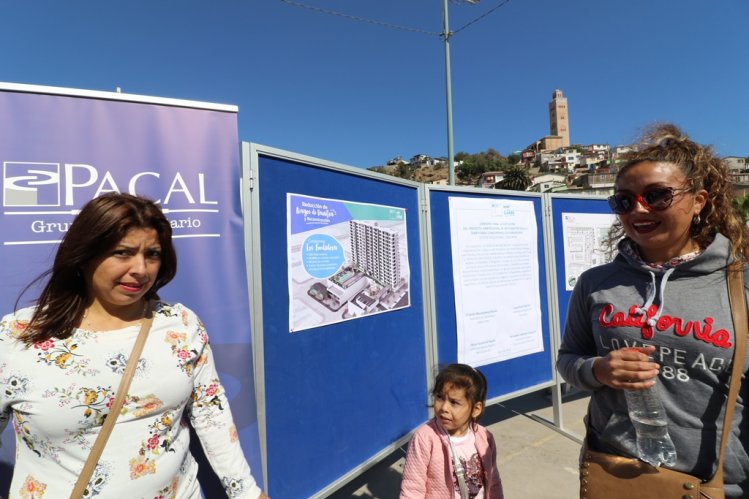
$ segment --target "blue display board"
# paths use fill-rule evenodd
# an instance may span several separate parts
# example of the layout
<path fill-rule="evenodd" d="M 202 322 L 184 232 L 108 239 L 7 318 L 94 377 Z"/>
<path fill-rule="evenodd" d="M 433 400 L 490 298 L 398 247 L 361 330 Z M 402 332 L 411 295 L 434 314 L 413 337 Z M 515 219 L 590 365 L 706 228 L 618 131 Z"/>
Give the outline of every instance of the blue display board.
<path fill-rule="evenodd" d="M 449 197 L 479 197 L 497 199 L 515 199 L 533 202 L 537 228 L 537 241 L 541 311 L 542 319 L 543 351 L 483 366 L 480 368 L 487 378 L 488 386 L 488 399 L 495 398 L 544 383 L 553 381 L 553 363 L 549 327 L 549 312 L 547 291 L 546 265 L 544 259 L 544 245 L 541 197 L 499 195 L 495 193 L 473 193 L 436 190 L 430 190 L 429 194 L 433 264 L 435 306 L 438 361 L 441 365 L 457 361 L 457 346 L 455 300 L 450 229 Z"/>
<path fill-rule="evenodd" d="M 612 214 L 605 198 L 578 198 L 556 196 L 550 197 L 554 244 L 554 256 L 557 271 L 555 284 L 557 292 L 559 326 L 560 336 L 563 335 L 569 300 L 572 292 L 566 289 L 565 274 L 565 259 L 563 225 L 563 214 L 570 213 Z"/>
<path fill-rule="evenodd" d="M 426 374 L 426 356 L 421 261 L 418 187 L 350 173 L 342 169 L 282 158 L 261 152 L 257 156 L 256 174 L 258 179 L 260 247 L 262 275 L 262 325 L 268 488 L 269 496 L 276 498 L 305 498 L 320 491 L 414 429 L 428 418 Z M 287 203 L 287 193 L 358 203 L 368 203 L 404 208 L 406 217 L 408 262 L 410 269 L 410 305 L 397 310 L 290 332 Z"/>

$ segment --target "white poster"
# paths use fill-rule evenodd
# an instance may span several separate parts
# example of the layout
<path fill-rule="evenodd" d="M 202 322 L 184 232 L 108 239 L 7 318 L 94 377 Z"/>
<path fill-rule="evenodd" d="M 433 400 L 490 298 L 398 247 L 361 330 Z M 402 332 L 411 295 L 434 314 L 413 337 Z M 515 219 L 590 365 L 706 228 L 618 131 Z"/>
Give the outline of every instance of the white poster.
<path fill-rule="evenodd" d="M 404 208 L 306 196 L 287 193 L 289 317 L 289 332 L 295 332 L 373 314 L 396 310 L 410 306 L 408 249 L 406 223 L 406 212 Z"/>
<path fill-rule="evenodd" d="M 582 272 L 594 266 L 608 262 L 605 243 L 610 228 L 616 220 L 616 216 L 612 214 L 568 213 L 562 212 L 562 224 L 565 270 L 565 290 L 571 291 Z"/>
<path fill-rule="evenodd" d="M 537 242 L 537 225 L 532 201 L 450 197 L 449 205 L 457 329 L 458 361 L 475 366 L 485 365 L 543 351 Z"/>

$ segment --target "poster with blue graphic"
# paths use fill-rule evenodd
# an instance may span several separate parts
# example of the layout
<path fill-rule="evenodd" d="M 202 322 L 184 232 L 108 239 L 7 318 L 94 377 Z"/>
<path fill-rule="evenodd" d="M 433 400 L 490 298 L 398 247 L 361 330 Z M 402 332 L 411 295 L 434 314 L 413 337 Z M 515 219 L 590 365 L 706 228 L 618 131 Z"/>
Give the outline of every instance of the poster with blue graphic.
<path fill-rule="evenodd" d="M 325 325 L 404 308 L 410 306 L 408 252 L 405 208 L 321 198 L 287 193 L 289 301 L 289 332 L 296 332 Z"/>

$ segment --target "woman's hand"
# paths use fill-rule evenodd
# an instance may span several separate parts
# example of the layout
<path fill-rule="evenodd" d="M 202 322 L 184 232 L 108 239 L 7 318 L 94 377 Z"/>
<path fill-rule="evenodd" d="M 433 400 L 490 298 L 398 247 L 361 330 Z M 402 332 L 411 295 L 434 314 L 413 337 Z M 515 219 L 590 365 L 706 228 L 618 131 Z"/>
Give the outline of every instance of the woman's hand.
<path fill-rule="evenodd" d="M 259 495 L 258 499 L 269 499 L 269 497 L 263 492 L 261 492 L 260 497 Z"/>
<path fill-rule="evenodd" d="M 655 384 L 655 379 L 658 375 L 660 366 L 654 362 L 650 361 L 649 356 L 656 350 L 653 345 L 641 347 L 631 347 L 613 350 L 603 357 L 599 357 L 593 364 L 593 373 L 597 380 L 607 386 L 617 389 L 645 389 Z"/>

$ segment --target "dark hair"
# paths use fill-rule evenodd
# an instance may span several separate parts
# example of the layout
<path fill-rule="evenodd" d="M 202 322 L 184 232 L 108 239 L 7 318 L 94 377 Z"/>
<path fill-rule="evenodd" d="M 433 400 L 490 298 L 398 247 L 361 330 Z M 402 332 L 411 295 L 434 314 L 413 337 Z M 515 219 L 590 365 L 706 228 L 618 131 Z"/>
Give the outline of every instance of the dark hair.
<path fill-rule="evenodd" d="M 432 391 L 432 395 L 435 396 L 442 394 L 445 387 L 449 385 L 456 388 L 461 388 L 465 390 L 466 397 L 469 401 L 472 408 L 479 402 L 482 404 L 482 409 L 480 414 L 476 418 L 472 418 L 473 422 L 477 422 L 484 411 L 484 405 L 487 393 L 487 382 L 485 376 L 478 370 L 468 365 L 467 364 L 451 364 L 441 369 L 436 378 L 435 385 Z"/>
<path fill-rule="evenodd" d="M 17 307 L 21 297 L 30 287 L 50 276 L 36 302 L 36 308 L 21 339 L 29 345 L 52 338 L 63 339 L 69 337 L 80 322 L 90 299 L 84 273 L 88 265 L 100 258 L 119 243 L 131 229 L 155 229 L 161 248 L 161 264 L 155 282 L 146 295 L 146 299 L 158 298 L 158 290 L 172 280 L 176 273 L 177 262 L 175 249 L 172 243 L 172 232 L 170 224 L 158 206 L 151 200 L 138 196 L 115 192 L 104 194 L 88 202 L 74 219 L 57 250 L 52 268 L 44 272 L 23 289 L 16 303 Z"/>
<path fill-rule="evenodd" d="M 720 232 L 732 242 L 732 250 L 734 258 L 745 262 L 749 262 L 749 229 L 732 205 L 733 189 L 724 163 L 713 151 L 712 147 L 698 144 L 693 141 L 676 126 L 669 123 L 658 123 L 646 130 L 639 145 L 635 150 L 625 156 L 626 162 L 620 167 L 616 177 L 616 184 L 623 173 L 632 167 L 643 162 L 653 162 L 670 163 L 679 167 L 687 180 L 687 187 L 691 193 L 704 188 L 707 192 L 706 203 L 692 227 L 692 236 L 702 249 L 706 247 L 712 242 L 716 232 Z M 610 234 L 609 242 L 612 248 L 623 235 L 623 229 L 620 223 L 616 223 Z"/>

